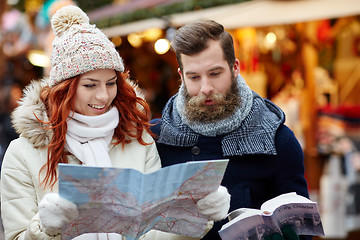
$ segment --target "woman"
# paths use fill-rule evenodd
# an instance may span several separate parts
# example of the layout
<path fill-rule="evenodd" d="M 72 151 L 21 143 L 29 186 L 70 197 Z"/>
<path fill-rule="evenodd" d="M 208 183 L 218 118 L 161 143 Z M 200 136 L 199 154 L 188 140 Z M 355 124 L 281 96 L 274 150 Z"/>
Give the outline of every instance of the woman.
<path fill-rule="evenodd" d="M 89 24 L 89 18 L 76 6 L 66 6 L 57 11 L 53 17 L 51 23 L 56 36 L 53 42 L 52 65 L 49 78 L 37 82 L 33 82 L 26 88 L 19 107 L 13 113 L 14 128 L 20 133 L 20 137 L 11 143 L 5 155 L 1 177 L 1 198 L 2 216 L 6 239 L 61 239 L 61 227 L 75 219 L 78 213 L 76 205 L 60 197 L 58 193 L 57 168 L 58 163 L 81 164 L 90 166 L 134 168 L 142 172 L 150 172 L 160 169 L 160 160 L 149 130 L 149 107 L 142 97 L 137 96 L 135 87 L 127 81 L 128 76 L 124 71 L 123 62 L 114 46 L 100 30 Z M 225 188 L 220 188 L 217 192 L 212 193 L 202 199 L 198 203 L 199 212 L 208 215 L 210 219 L 224 218 L 228 211 L 230 197 Z M 124 239 L 120 234 L 92 233 L 76 237 L 76 239 Z M 185 239 L 184 236 L 152 231 L 142 236 L 147 239 Z M 213 200 L 222 202 L 222 208 L 214 207 L 210 204 Z"/>

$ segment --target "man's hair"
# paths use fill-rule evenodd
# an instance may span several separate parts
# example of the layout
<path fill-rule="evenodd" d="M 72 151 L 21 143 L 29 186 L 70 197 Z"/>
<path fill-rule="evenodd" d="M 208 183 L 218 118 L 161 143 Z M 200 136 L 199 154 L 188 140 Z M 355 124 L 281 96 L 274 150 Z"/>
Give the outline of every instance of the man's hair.
<path fill-rule="evenodd" d="M 188 24 L 178 29 L 174 38 L 171 43 L 172 47 L 175 52 L 178 63 L 181 70 L 183 71 L 183 66 L 181 58 L 181 54 L 187 55 L 191 55 L 199 53 L 208 47 L 208 41 L 213 40 L 220 41 L 220 44 L 223 50 L 224 58 L 228 62 L 230 69 L 235 61 L 235 56 L 233 40 L 232 36 L 224 30 L 224 27 L 220 24 L 212 20 L 198 20 L 198 21 Z"/>

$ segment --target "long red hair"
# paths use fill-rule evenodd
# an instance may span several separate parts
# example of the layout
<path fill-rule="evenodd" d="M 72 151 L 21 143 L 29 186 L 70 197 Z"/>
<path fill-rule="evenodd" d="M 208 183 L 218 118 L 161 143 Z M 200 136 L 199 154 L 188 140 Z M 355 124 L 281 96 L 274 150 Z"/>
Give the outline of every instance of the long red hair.
<path fill-rule="evenodd" d="M 65 80 L 54 86 L 42 88 L 41 99 L 45 104 L 49 118 L 48 124 L 53 131 L 53 135 L 50 143 L 48 149 L 47 163 L 39 171 L 47 171 L 42 183 L 45 186 L 53 187 L 57 179 L 57 174 L 56 170 L 59 163 L 68 163 L 67 156 L 69 154 L 65 149 L 67 126 L 67 120 L 71 112 L 75 112 L 75 96 L 78 83 L 80 78 L 78 76 Z M 143 145 L 149 145 L 142 138 L 143 132 L 146 131 L 151 134 L 149 129 L 150 111 L 149 107 L 146 101 L 137 95 L 133 86 L 125 79 L 128 79 L 128 73 L 124 73 L 116 72 L 117 76 L 117 94 L 112 104 L 118 109 L 120 118 L 119 123 L 114 132 L 115 145 L 122 144 L 122 148 L 127 143 L 131 142 L 130 138 L 136 138 L 139 143 Z"/>

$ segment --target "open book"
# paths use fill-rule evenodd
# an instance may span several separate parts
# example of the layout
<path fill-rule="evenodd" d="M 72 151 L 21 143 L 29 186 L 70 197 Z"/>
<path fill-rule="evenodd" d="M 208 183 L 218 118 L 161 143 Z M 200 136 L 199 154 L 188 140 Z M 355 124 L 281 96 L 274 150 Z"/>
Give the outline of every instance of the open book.
<path fill-rule="evenodd" d="M 162 168 L 152 173 L 143 173 L 133 169 L 93 167 L 67 164 L 59 164 L 59 195 L 78 205 L 79 217 L 62 228 L 62 240 L 68 240 L 84 233 L 120 233 L 129 240 L 136 239 L 152 229 L 186 235 L 194 237 L 199 237 L 203 235 L 208 221 L 207 217 L 200 214 L 197 209 L 196 202 L 208 194 L 217 190 L 222 180 L 228 160 L 213 160 L 209 161 L 200 161 L 178 164 Z"/>
<path fill-rule="evenodd" d="M 238 240 L 257 239 L 262 240 L 267 236 L 276 233 L 276 232 L 281 233 L 281 228 L 289 224 L 298 235 L 305 235 L 324 236 L 323 228 L 317 203 L 310 200 L 293 192 L 289 193 L 283 194 L 267 201 L 263 203 L 260 210 L 256 209 L 242 208 L 232 211 L 228 216 L 229 222 L 223 225 L 219 233 L 223 240 Z"/>

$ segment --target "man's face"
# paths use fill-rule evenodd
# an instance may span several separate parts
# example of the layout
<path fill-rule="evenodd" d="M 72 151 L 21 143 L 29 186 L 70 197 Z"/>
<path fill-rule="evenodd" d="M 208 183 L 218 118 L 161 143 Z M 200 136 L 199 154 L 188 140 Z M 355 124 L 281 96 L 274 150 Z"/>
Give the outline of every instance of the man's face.
<path fill-rule="evenodd" d="M 183 71 L 182 73 L 180 69 L 178 71 L 186 89 L 187 94 L 185 95 L 186 101 L 186 115 L 190 121 L 211 122 L 221 119 L 223 119 L 232 114 L 235 108 L 239 103 L 239 98 L 234 78 L 239 74 L 239 62 L 237 58 L 231 70 L 227 62 L 224 58 L 222 49 L 219 41 L 209 40 L 209 47 L 197 54 L 191 55 L 182 55 Z"/>

